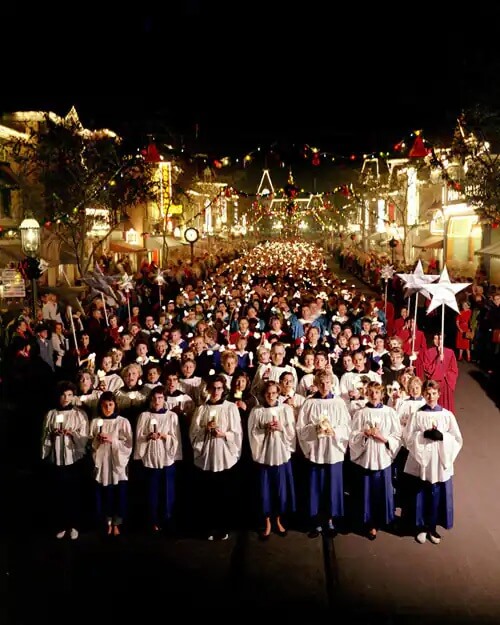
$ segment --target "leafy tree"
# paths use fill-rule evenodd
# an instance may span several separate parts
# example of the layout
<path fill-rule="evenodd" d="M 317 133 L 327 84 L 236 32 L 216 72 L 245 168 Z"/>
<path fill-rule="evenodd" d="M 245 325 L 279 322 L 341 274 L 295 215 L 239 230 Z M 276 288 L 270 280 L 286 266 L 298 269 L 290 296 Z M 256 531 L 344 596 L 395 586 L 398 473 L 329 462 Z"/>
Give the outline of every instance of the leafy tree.
<path fill-rule="evenodd" d="M 450 154 L 464 166 L 464 175 L 460 179 L 449 174 L 438 160 L 443 172 L 443 176 L 447 183 L 464 192 L 467 200 L 474 208 L 483 222 L 491 225 L 500 223 L 500 157 L 498 153 L 500 146 L 500 112 L 493 113 L 477 108 L 459 118 L 455 131 Z"/>
<path fill-rule="evenodd" d="M 151 171 L 151 167 L 144 155 L 128 146 L 124 140 L 111 131 L 84 129 L 73 109 L 64 119 L 48 113 L 44 117 L 44 121 L 29 133 L 28 139 L 16 139 L 11 142 L 10 149 L 19 168 L 24 205 L 73 252 L 81 275 L 86 273 L 92 260 L 93 255 L 125 215 L 128 207 L 141 204 L 156 197 L 158 190 Z M 95 232 L 97 213 L 100 217 L 99 236 L 89 237 L 89 231 Z M 93 211 L 88 209 L 106 209 L 103 211 Z"/>

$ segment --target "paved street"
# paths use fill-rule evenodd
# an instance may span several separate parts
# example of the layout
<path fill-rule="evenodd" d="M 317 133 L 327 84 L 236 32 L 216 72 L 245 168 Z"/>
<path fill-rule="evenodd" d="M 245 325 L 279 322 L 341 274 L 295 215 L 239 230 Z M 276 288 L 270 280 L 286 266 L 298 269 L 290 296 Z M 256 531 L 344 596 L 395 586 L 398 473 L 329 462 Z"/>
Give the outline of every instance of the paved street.
<path fill-rule="evenodd" d="M 2 602 L 2 610 L 9 610 L 1 622 L 29 625 L 45 615 L 54 623 L 88 623 L 115 622 L 145 622 L 154 617 L 169 618 L 178 607 L 196 623 L 211 616 L 222 623 L 272 622 L 299 617 L 305 623 L 318 623 L 334 618 L 340 608 L 346 608 L 350 623 L 500 623 L 500 498 L 497 491 L 497 477 L 500 473 L 500 426 L 499 411 L 475 379 L 482 376 L 474 366 L 460 362 L 461 373 L 457 393 L 457 416 L 466 442 L 456 464 L 455 488 L 456 526 L 451 532 L 445 532 L 441 545 L 417 544 L 411 536 L 402 537 L 381 532 L 375 543 L 355 534 L 339 535 L 335 540 L 309 539 L 304 533 L 292 530 L 285 539 L 274 534 L 269 542 L 261 543 L 253 531 L 242 531 L 221 544 L 190 538 L 167 539 L 136 531 L 110 542 L 93 531 L 83 532 L 77 542 L 54 540 L 36 520 L 44 514 L 43 505 L 37 510 L 39 486 L 36 478 L 18 457 L 9 494 L 10 505 L 3 501 L 9 520 L 6 570 L 3 589 L 8 601 Z"/>

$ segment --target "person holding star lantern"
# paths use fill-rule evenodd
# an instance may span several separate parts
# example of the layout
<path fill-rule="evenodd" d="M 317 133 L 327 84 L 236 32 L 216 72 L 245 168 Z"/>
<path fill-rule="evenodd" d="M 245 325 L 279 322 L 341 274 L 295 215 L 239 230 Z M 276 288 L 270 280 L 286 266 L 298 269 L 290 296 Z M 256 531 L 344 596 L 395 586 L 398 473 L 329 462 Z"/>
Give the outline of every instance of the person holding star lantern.
<path fill-rule="evenodd" d="M 444 320 L 445 306 L 449 306 L 459 314 L 459 310 L 456 299 L 456 294 L 471 285 L 468 283 L 451 283 L 446 266 L 445 266 L 438 282 L 433 284 L 428 284 L 426 288 L 432 295 L 432 300 L 427 310 L 427 314 L 441 306 L 441 333 L 434 333 L 433 344 L 426 352 L 424 356 L 424 374 L 427 379 L 433 379 L 439 382 L 441 389 L 440 402 L 443 407 L 454 413 L 454 393 L 458 376 L 458 367 L 454 351 L 444 347 Z"/>

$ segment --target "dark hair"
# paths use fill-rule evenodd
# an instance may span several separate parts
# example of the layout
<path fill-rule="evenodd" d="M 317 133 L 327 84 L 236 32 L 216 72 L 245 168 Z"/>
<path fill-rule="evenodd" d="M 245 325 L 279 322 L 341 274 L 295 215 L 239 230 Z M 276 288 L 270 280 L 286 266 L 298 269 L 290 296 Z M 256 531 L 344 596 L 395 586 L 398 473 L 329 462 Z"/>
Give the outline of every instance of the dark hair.
<path fill-rule="evenodd" d="M 102 413 L 102 404 L 106 401 L 113 401 L 115 404 L 115 413 L 116 415 L 117 403 L 114 393 L 110 391 L 106 391 L 102 393 L 102 394 L 99 398 L 97 408 L 97 412 L 100 416 Z"/>
<path fill-rule="evenodd" d="M 57 395 L 57 397 L 61 397 L 66 391 L 72 391 L 76 396 L 77 390 L 76 386 L 73 382 L 69 381 L 60 381 L 57 385 L 56 389 Z"/>
<path fill-rule="evenodd" d="M 236 389 L 236 382 L 238 378 L 244 378 L 248 381 L 246 387 L 243 392 L 243 395 L 247 395 L 251 393 L 250 392 L 251 380 L 249 376 L 245 371 L 241 369 L 237 369 L 234 373 L 231 380 L 230 389 L 230 393 L 233 394 Z"/>
<path fill-rule="evenodd" d="M 437 380 L 429 379 L 424 382 L 422 389 L 422 392 L 424 392 L 428 389 L 435 389 L 439 392 L 441 391 L 441 387 L 439 382 Z"/>
<path fill-rule="evenodd" d="M 149 401 L 152 399 L 153 395 L 160 394 L 164 396 L 165 396 L 165 390 L 164 386 L 160 385 L 155 387 L 151 390 L 149 397 Z"/>

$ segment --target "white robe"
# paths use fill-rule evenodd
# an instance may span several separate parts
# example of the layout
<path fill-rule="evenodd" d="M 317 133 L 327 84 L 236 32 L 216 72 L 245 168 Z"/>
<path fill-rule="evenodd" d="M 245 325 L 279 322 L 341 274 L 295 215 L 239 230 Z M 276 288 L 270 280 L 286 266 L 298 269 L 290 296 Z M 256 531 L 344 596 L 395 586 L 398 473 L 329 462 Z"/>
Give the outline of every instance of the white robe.
<path fill-rule="evenodd" d="M 404 431 L 404 440 L 409 453 L 405 467 L 404 472 L 431 483 L 444 482 L 454 475 L 454 462 L 463 444 L 462 436 L 456 419 L 452 412 L 445 409 L 441 411 L 427 411 L 419 409 L 410 419 Z M 424 438 L 423 432 L 435 426 L 443 435 L 443 441 L 435 441 Z"/>
<path fill-rule="evenodd" d="M 294 391 L 297 387 L 298 381 L 296 369 L 290 365 L 276 366 L 271 363 L 265 364 L 260 363 L 258 366 L 254 377 L 252 381 L 251 391 L 260 402 L 263 389 L 266 381 L 270 381 L 279 382 L 280 375 L 284 372 L 291 373 L 294 379 Z"/>
<path fill-rule="evenodd" d="M 333 464 L 343 461 L 348 445 L 350 430 L 350 416 L 344 401 L 338 397 L 323 399 L 311 397 L 305 400 L 300 411 L 296 427 L 298 440 L 305 457 L 312 462 L 319 464 Z M 333 436 L 323 435 L 320 430 L 320 423 L 324 420 L 328 421 L 330 428 L 335 432 Z"/>
<path fill-rule="evenodd" d="M 295 449 L 296 443 L 295 420 L 292 408 L 286 404 L 279 404 L 273 407 L 256 406 L 250 411 L 248 422 L 248 434 L 253 460 L 258 463 L 273 466 L 283 465 L 290 460 L 291 454 Z M 282 427 L 282 431 L 269 431 L 265 425 L 273 421 L 278 421 Z"/>
<path fill-rule="evenodd" d="M 304 402 L 305 398 L 297 393 L 295 393 L 292 397 L 293 402 L 293 406 L 289 405 L 292 409 L 294 413 L 295 422 L 296 422 L 300 411 L 300 409 Z M 278 403 L 281 404 L 285 403 L 288 398 L 290 397 L 281 395 L 278 398 Z"/>
<path fill-rule="evenodd" d="M 128 390 L 124 387 L 122 387 L 115 392 L 115 396 L 118 408 L 120 411 L 135 407 L 135 408 L 143 406 L 147 400 L 147 395 L 139 386 L 133 390 Z"/>
<path fill-rule="evenodd" d="M 112 373 L 110 372 L 102 379 L 106 386 L 105 390 L 113 393 L 117 391 L 124 386 L 124 382 L 122 378 L 116 373 Z M 99 378 L 98 383 L 102 380 L 100 379 Z"/>
<path fill-rule="evenodd" d="M 424 399 L 415 400 L 407 398 L 399 402 L 396 411 L 400 419 L 401 427 L 403 428 L 403 432 L 411 417 L 426 403 Z M 403 444 L 405 444 L 404 437 L 403 438 Z"/>
<path fill-rule="evenodd" d="M 92 417 L 92 418 L 97 415 L 98 402 L 102 392 L 97 390 L 94 390 L 90 393 L 76 396 L 74 402 L 76 406 L 82 407 L 88 411 Z"/>
<path fill-rule="evenodd" d="M 43 427 L 41 455 L 43 459 L 48 459 L 54 464 L 58 466 L 65 466 L 70 465 L 82 458 L 85 454 L 89 433 L 89 424 L 87 416 L 83 410 L 77 407 L 75 407 L 70 410 L 65 410 L 53 409 L 48 411 L 44 418 Z M 61 414 L 65 417 L 60 429 L 72 430 L 72 435 L 63 435 L 52 438 L 51 433 L 60 427 L 56 422 L 56 415 Z"/>
<path fill-rule="evenodd" d="M 132 452 L 133 444 L 133 438 L 131 425 L 127 418 L 120 416 L 110 419 L 103 419 L 102 432 L 103 433 L 112 435 L 112 443 L 100 443 L 98 438 L 99 430 L 97 418 L 93 419 L 90 426 L 90 434 L 92 441 L 92 449 L 95 471 L 95 480 L 100 484 L 104 486 L 115 485 L 122 481 L 128 480 L 128 473 L 127 469 L 130 456 Z"/>
<path fill-rule="evenodd" d="M 176 461 L 182 459 L 181 435 L 178 417 L 174 412 L 168 410 L 164 413 L 142 412 L 139 417 L 136 429 L 136 439 L 134 453 L 134 460 L 141 460 L 145 467 L 150 468 L 160 469 L 167 466 L 171 466 Z M 153 418 L 157 420 L 157 433 L 166 434 L 168 438 L 153 440 L 148 438 L 149 434 L 154 431 L 154 426 L 150 423 Z"/>
<path fill-rule="evenodd" d="M 361 377 L 365 376 L 369 377 L 371 381 L 381 383 L 381 376 L 372 371 L 361 373 L 355 370 L 353 370 L 342 374 L 340 381 L 340 394 L 345 401 L 349 401 L 350 397 L 348 392 L 356 390 L 357 384 L 361 383 Z"/>
<path fill-rule="evenodd" d="M 221 404 L 212 404 L 206 403 L 199 406 L 196 410 L 191 422 L 189 434 L 193 449 L 194 463 L 199 469 L 216 472 L 232 468 L 240 458 L 243 439 L 240 414 L 236 404 L 224 400 Z M 225 434 L 225 438 L 218 438 L 211 435 L 207 429 L 207 424 L 214 419 L 211 415 L 214 411 L 218 429 Z"/>
<path fill-rule="evenodd" d="M 199 405 L 204 402 L 203 391 L 204 386 L 204 382 L 200 376 L 196 376 L 189 378 L 183 378 L 179 380 L 179 390 L 191 397 L 195 405 Z"/>
<path fill-rule="evenodd" d="M 349 442 L 351 461 L 364 468 L 372 470 L 381 470 L 389 467 L 395 458 L 401 446 L 402 440 L 402 431 L 398 415 L 393 409 L 388 407 L 376 408 L 366 406 L 354 414 Z M 364 430 L 377 426 L 382 436 L 388 440 L 389 449 L 384 443 L 364 435 Z"/>
<path fill-rule="evenodd" d="M 195 409 L 195 405 L 193 400 L 187 393 L 181 393 L 183 394 L 172 396 L 165 396 L 165 406 L 168 410 L 172 410 L 179 405 L 181 412 L 185 413 L 190 420 L 193 413 Z"/>
<path fill-rule="evenodd" d="M 302 377 L 297 386 L 297 392 L 304 397 L 307 397 L 309 393 L 308 389 L 314 385 L 314 381 L 315 373 L 307 373 Z M 333 373 L 333 383 L 332 392 L 336 395 L 340 395 L 340 383 L 338 377 Z"/>

